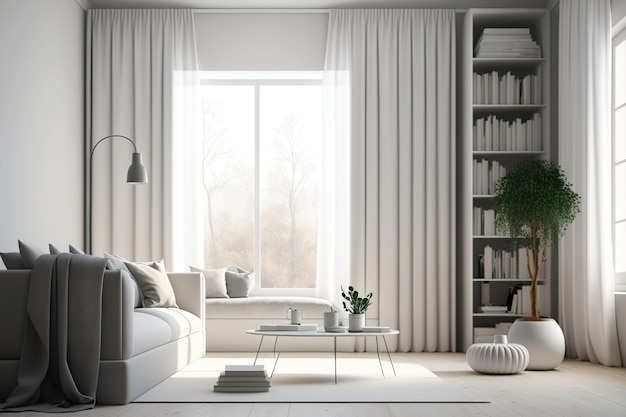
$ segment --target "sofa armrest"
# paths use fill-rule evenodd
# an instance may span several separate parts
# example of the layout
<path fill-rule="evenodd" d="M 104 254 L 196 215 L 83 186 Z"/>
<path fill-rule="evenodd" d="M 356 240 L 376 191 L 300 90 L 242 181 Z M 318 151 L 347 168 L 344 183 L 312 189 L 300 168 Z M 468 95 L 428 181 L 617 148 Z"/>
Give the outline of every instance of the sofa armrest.
<path fill-rule="evenodd" d="M 175 293 L 177 305 L 182 309 L 192 313 L 200 318 L 204 324 L 205 316 L 205 285 L 204 276 L 198 272 L 182 272 L 180 273 L 168 272 L 168 276 Z"/>
<path fill-rule="evenodd" d="M 0 345 L 0 360 L 15 360 L 19 359 L 22 351 L 22 342 L 25 323 L 27 319 L 27 309 L 31 270 L 0 270 L 0 316 L 2 319 L 2 333 Z"/>
<path fill-rule="evenodd" d="M 101 359 L 106 360 L 122 360 L 130 358 L 133 354 L 134 345 L 133 336 L 134 289 L 130 276 L 125 272 L 118 270 L 113 271 L 105 271 L 104 277 L 102 298 Z"/>

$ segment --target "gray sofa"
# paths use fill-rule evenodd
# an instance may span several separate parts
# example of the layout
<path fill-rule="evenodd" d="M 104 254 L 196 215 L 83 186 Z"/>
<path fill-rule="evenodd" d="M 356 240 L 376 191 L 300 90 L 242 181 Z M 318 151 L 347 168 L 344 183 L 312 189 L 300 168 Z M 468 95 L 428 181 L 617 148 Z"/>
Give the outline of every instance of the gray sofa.
<path fill-rule="evenodd" d="M 204 277 L 199 273 L 168 273 L 179 308 L 136 308 L 135 295 L 136 287 L 127 272 L 117 271 L 105 271 L 103 287 L 102 333 L 99 375 L 96 400 L 98 404 L 125 404 L 131 401 L 205 353 L 205 301 Z M 26 318 L 26 303 L 31 270 L 0 270 L 0 315 L 3 319 L 2 324 L 0 350 L 0 402 L 4 402 L 16 384 L 24 325 Z"/>

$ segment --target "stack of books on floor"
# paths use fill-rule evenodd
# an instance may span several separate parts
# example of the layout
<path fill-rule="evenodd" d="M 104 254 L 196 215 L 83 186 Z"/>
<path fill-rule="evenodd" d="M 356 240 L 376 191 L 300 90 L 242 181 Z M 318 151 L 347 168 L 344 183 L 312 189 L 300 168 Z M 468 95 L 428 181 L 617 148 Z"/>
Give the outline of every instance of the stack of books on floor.
<path fill-rule="evenodd" d="M 529 28 L 485 28 L 474 50 L 475 57 L 480 58 L 537 58 L 541 57 L 541 52 L 540 47 L 532 38 Z"/>
<path fill-rule="evenodd" d="M 221 373 L 217 382 L 214 386 L 214 392 L 268 392 L 271 384 L 263 365 L 226 365 L 225 371 Z"/>

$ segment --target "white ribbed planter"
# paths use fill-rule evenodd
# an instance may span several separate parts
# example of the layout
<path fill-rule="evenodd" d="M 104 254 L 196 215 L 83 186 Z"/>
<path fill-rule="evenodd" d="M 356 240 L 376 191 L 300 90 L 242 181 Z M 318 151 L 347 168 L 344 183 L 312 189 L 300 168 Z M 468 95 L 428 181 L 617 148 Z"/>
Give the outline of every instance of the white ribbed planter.
<path fill-rule="evenodd" d="M 513 324 L 508 334 L 509 340 L 513 343 L 518 343 L 524 345 L 528 350 L 530 354 L 530 359 L 527 370 L 547 370 L 552 369 L 559 365 L 563 360 L 565 353 L 565 340 L 562 330 L 556 321 L 552 319 L 546 319 L 530 320 L 518 319 Z"/>
<path fill-rule="evenodd" d="M 506 335 L 494 335 L 494 343 L 479 343 L 471 345 L 468 349 L 466 355 L 469 366 L 477 372 L 488 374 L 515 374 L 523 371 L 527 367 L 529 360 L 529 352 L 524 346 L 517 344 L 508 344 Z"/>
<path fill-rule="evenodd" d="M 365 315 L 364 313 L 354 314 L 350 313 L 352 314 L 349 314 L 349 326 L 348 331 L 351 332 L 362 332 L 365 324 Z"/>

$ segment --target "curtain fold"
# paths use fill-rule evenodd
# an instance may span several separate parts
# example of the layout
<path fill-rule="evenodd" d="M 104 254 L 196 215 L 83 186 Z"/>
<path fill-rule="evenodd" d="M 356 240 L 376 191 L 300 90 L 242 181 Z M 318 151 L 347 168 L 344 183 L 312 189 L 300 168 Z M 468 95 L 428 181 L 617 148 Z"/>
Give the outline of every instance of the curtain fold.
<path fill-rule="evenodd" d="M 559 294 L 560 320 L 565 334 L 567 356 L 618 367 L 621 362 L 618 345 L 615 309 L 611 211 L 611 171 L 612 167 L 610 102 L 611 96 L 611 6 L 609 0 L 561 0 L 559 4 L 559 161 L 573 187 L 582 197 L 581 213 L 567 231 L 559 246 Z"/>
<path fill-rule="evenodd" d="M 325 159 L 325 172 L 342 173 L 348 181 L 332 183 L 332 192 L 324 189 L 322 205 L 336 213 L 334 220 L 322 219 L 327 225 L 326 232 L 333 237 L 333 248 L 320 253 L 320 270 L 334 277 L 335 285 L 347 280 L 360 291 L 374 292 L 374 305 L 367 312 L 368 323 L 399 328 L 398 345 L 390 347 L 402 351 L 450 351 L 456 348 L 455 273 L 455 167 L 456 163 L 455 130 L 455 70 L 455 13 L 451 10 L 386 9 L 380 10 L 350 9 L 330 11 L 324 82 L 326 146 L 338 152 L 334 159 Z"/>
<path fill-rule="evenodd" d="M 197 63 L 193 15 L 191 10 L 89 10 L 87 17 L 87 93 L 86 156 L 87 175 L 92 174 L 93 188 L 88 190 L 91 196 L 92 253 L 111 252 L 129 259 L 150 260 L 165 258 L 169 269 L 179 269 L 202 258 L 202 239 L 198 232 L 197 213 L 189 213 L 189 207 L 202 206 L 193 203 L 196 196 L 195 162 L 189 165 L 185 157 L 183 143 L 193 150 L 198 120 L 193 71 L 197 70 Z M 131 145 L 124 141 L 108 140 L 97 147 L 90 166 L 89 152 L 99 139 L 112 134 L 123 135 L 133 139 L 148 171 L 149 184 L 132 187 L 125 183 L 125 176 L 130 160 Z M 182 104 L 186 104 L 185 113 L 177 112 Z"/>

